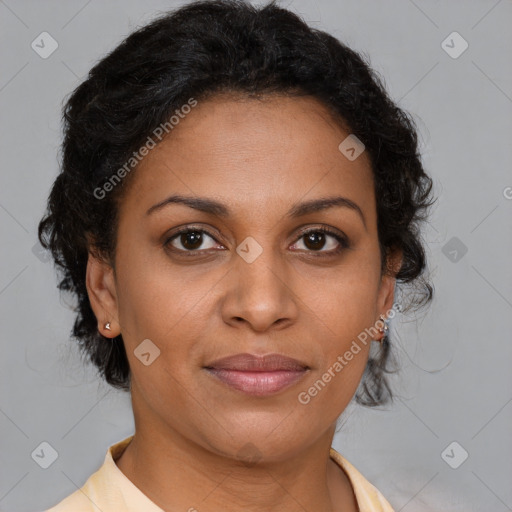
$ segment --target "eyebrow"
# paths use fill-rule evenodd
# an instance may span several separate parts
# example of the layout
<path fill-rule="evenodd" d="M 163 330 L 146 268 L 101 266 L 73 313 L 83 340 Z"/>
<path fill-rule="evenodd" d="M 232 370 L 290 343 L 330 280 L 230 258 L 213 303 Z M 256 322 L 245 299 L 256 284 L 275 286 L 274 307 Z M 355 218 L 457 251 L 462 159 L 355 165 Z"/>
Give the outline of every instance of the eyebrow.
<path fill-rule="evenodd" d="M 360 207 L 353 201 L 348 198 L 340 196 L 335 196 L 316 199 L 300 203 L 294 204 L 286 214 L 287 218 L 297 218 L 312 213 L 321 211 L 335 207 L 345 207 L 353 210 L 359 215 L 366 229 L 366 220 Z M 147 210 L 146 215 L 149 215 L 171 204 L 182 204 L 191 208 L 223 218 L 229 217 L 232 214 L 227 206 L 213 199 L 202 197 L 191 197 L 179 195 L 173 195 L 152 206 Z"/>

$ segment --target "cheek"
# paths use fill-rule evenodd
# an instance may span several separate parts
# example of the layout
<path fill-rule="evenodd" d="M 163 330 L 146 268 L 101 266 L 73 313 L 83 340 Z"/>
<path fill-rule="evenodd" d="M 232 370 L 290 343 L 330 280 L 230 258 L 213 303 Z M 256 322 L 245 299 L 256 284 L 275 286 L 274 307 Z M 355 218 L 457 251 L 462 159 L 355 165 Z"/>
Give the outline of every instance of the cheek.
<path fill-rule="evenodd" d="M 314 374 L 301 389 L 298 398 L 299 408 L 303 408 L 303 414 L 323 417 L 323 421 L 329 419 L 333 422 L 349 403 L 358 387 L 367 363 L 372 337 L 364 331 L 374 324 L 373 309 L 374 291 L 372 285 L 363 289 L 358 281 L 358 288 L 346 287 L 340 292 L 324 293 L 323 297 L 327 297 L 322 304 L 320 319 L 317 323 L 318 331 L 324 333 L 319 337 L 318 352 L 322 354 L 317 359 L 319 364 Z"/>
<path fill-rule="evenodd" d="M 187 316 L 200 306 L 205 290 L 195 283 L 183 279 L 183 273 L 171 268 L 167 262 L 159 258 L 150 258 L 143 252 L 125 252 L 129 257 L 120 258 L 118 269 L 118 292 L 119 318 L 125 338 L 149 338 L 153 337 L 161 343 L 166 343 L 167 335 L 171 335 L 173 330 L 183 329 L 182 322 L 187 320 Z"/>
<path fill-rule="evenodd" d="M 298 400 L 301 404 L 308 401 L 320 410 L 329 408 L 329 404 L 336 404 L 333 408 L 333 417 L 349 402 L 356 390 L 366 366 L 372 338 L 365 330 L 373 326 L 376 320 L 375 312 L 379 278 L 379 268 L 375 261 L 366 260 L 358 254 L 355 262 L 342 267 L 337 274 L 337 278 L 324 282 L 308 304 L 318 328 L 318 332 L 324 334 L 319 336 L 319 350 L 322 354 L 317 374 L 310 382 L 311 386 L 305 389 L 304 401 Z"/>
<path fill-rule="evenodd" d="M 335 279 L 330 279 L 322 283 L 321 289 L 316 292 L 309 305 L 312 313 L 324 327 L 334 345 L 332 349 L 342 350 L 344 346 L 349 340 L 356 339 L 359 334 L 374 324 L 377 319 L 375 310 L 378 292 L 379 272 L 374 265 L 367 264 L 363 261 L 358 265 L 348 265 L 342 268 Z"/>
<path fill-rule="evenodd" d="M 122 333 L 134 379 L 146 390 L 149 398 L 151 389 L 163 389 L 179 391 L 179 382 L 189 381 L 190 368 L 185 363 L 195 362 L 198 358 L 197 354 L 199 341 L 204 337 L 209 321 L 212 281 L 207 275 L 200 279 L 183 279 L 183 273 L 154 261 L 150 265 L 132 256 L 119 268 L 119 317 Z M 157 348 L 147 342 L 150 352 L 154 351 L 158 356 L 150 365 L 144 366 L 136 355 L 141 352 L 142 342 L 149 339 Z M 181 400 L 175 396 L 169 396 L 169 401 Z"/>

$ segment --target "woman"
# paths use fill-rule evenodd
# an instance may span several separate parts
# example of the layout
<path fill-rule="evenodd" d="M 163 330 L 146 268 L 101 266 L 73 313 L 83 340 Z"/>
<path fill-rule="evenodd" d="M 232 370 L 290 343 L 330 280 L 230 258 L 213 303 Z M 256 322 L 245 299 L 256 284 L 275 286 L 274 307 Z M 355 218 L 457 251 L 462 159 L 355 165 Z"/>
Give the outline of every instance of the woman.
<path fill-rule="evenodd" d="M 425 305 L 432 297 L 432 287 L 423 276 L 427 264 L 418 229 L 431 203 L 431 182 L 420 162 L 414 123 L 388 97 L 381 83 L 359 55 L 326 33 L 310 28 L 294 14 L 271 3 L 259 8 L 240 1 L 193 2 L 135 31 L 95 67 L 66 103 L 62 169 L 54 184 L 38 233 L 42 244 L 50 250 L 62 273 L 59 288 L 75 293 L 79 304 L 73 335 L 108 384 L 131 392 L 136 433 L 110 447 L 101 468 L 78 490 L 58 503 L 50 512 L 194 510 L 323 511 L 393 511 L 388 501 L 348 460 L 331 448 L 336 422 L 352 398 L 369 407 L 384 403 L 393 397 L 385 377 L 391 355 L 387 322 L 394 316 L 395 282 L 416 287 L 405 311 Z M 374 356 L 370 354 L 371 341 L 380 342 Z"/>

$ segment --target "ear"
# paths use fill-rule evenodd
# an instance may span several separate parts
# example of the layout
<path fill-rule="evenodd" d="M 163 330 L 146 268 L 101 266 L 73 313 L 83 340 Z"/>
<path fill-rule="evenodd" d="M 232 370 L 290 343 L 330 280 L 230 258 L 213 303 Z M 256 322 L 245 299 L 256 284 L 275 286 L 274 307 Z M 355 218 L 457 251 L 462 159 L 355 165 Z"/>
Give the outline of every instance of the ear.
<path fill-rule="evenodd" d="M 113 338 L 120 334 L 120 326 L 118 320 L 118 306 L 114 272 L 111 265 L 99 257 L 89 252 L 86 273 L 86 286 L 90 303 L 98 322 L 98 329 L 100 333 L 106 337 Z M 110 330 L 104 327 L 108 322 L 110 325 Z"/>
<path fill-rule="evenodd" d="M 381 282 L 378 294 L 377 311 L 380 316 L 381 313 L 384 317 L 388 317 L 387 313 L 391 310 L 394 302 L 394 294 L 396 281 L 395 276 L 401 268 L 403 253 L 399 248 L 392 251 L 388 251 L 387 264 L 388 272 L 382 276 Z"/>

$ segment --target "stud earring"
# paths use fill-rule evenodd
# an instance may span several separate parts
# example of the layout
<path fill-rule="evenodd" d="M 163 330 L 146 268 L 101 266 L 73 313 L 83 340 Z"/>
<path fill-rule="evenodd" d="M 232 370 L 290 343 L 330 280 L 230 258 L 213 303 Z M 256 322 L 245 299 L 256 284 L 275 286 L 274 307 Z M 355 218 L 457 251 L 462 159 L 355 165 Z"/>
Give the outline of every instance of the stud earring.
<path fill-rule="evenodd" d="M 383 315 L 380 315 L 379 319 L 384 323 L 384 327 L 379 329 L 379 332 L 384 335 L 383 336 L 379 342 L 382 343 L 383 338 L 387 335 L 388 329 L 389 329 L 386 323 L 386 321 Z"/>
<path fill-rule="evenodd" d="M 105 323 L 104 327 L 105 329 L 110 331 L 111 330 L 110 323 L 111 322 L 106 322 L 108 323 Z"/>

